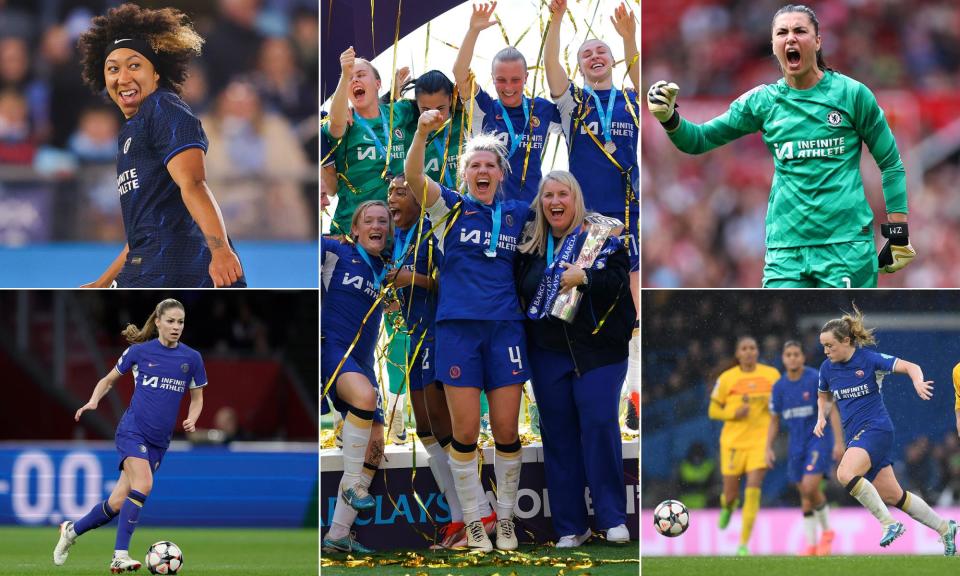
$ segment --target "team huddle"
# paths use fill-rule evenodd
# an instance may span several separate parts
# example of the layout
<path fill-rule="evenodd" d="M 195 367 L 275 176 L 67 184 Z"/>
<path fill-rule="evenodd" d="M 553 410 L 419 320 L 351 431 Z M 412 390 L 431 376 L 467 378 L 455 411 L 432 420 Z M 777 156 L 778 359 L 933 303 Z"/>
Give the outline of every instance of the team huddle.
<path fill-rule="evenodd" d="M 890 515 L 888 506 L 896 506 L 920 523 L 937 532 L 944 546 L 944 555 L 955 556 L 956 521 L 942 518 L 919 496 L 902 489 L 895 476 L 893 466 L 894 428 L 880 391 L 884 376 L 891 373 L 908 374 L 920 399 L 930 400 L 933 382 L 925 380 L 922 369 L 914 363 L 865 347 L 877 344 L 871 330 L 865 327 L 862 313 L 855 308 L 853 313 L 827 322 L 820 331 L 820 342 L 827 358 L 818 371 L 805 366 L 801 343 L 789 340 L 783 347 L 784 376 L 773 367 L 758 363 L 758 346 L 751 336 L 740 337 L 736 349 L 737 365 L 721 374 L 711 395 L 709 417 L 724 422 L 720 443 L 723 488 L 719 529 L 726 529 L 739 502 L 741 476 L 746 476 L 739 555 L 749 555 L 748 543 L 760 505 L 762 479 L 777 457 L 772 447 L 782 421 L 789 434 L 788 477 L 800 493 L 806 547 L 803 555 L 829 555 L 834 534 L 830 528 L 827 503 L 820 486 L 836 464 L 836 477 L 840 484 L 879 521 L 883 529 L 880 546 L 885 547 L 904 534 L 905 526 Z M 817 541 L 818 525 L 822 534 Z"/>
<path fill-rule="evenodd" d="M 374 357 L 382 321 L 390 342 L 405 342 L 398 354 L 409 384 L 418 436 L 428 453 L 431 471 L 450 508 L 451 520 L 438 534 L 438 546 L 489 550 L 515 550 L 519 544 L 513 520 L 522 463 L 518 424 L 523 385 L 529 380 L 540 406 L 546 470 L 551 497 L 571 504 L 553 511 L 559 547 L 577 547 L 593 535 L 582 493 L 590 486 L 597 528 L 612 542 L 628 542 L 618 411 L 621 392 L 630 365 L 639 365 L 637 229 L 639 72 L 635 17 L 622 3 L 609 18 L 622 39 L 629 87 L 614 85 L 612 48 L 598 38 L 585 41 L 576 53 L 584 85 L 573 83 L 559 61 L 560 31 L 567 1 L 553 0 L 543 57 L 551 99 L 525 95 L 528 61 L 515 47 L 503 48 L 493 59 L 492 78 L 497 98 L 481 89 L 469 67 L 480 31 L 492 26 L 496 3 L 476 5 L 449 80 L 444 71 L 432 70 L 412 81 L 414 100 L 399 99 L 407 73 L 400 70 L 389 95 L 380 101 L 380 73 L 350 47 L 340 55 L 341 75 L 324 128 L 322 192 L 338 197 L 330 235 L 322 239 L 321 383 L 324 395 L 342 416 L 343 473 L 330 529 L 322 540 L 325 551 L 367 552 L 349 532 L 358 512 L 376 506 L 369 489 L 383 452 L 385 418 Z M 496 501 L 491 506 L 477 472 L 481 401 L 487 402 L 495 446 Z M 542 161 L 549 133 L 562 133 L 569 151 L 570 171 L 544 170 Z M 579 304 L 562 320 L 552 313 L 574 295 Z"/>

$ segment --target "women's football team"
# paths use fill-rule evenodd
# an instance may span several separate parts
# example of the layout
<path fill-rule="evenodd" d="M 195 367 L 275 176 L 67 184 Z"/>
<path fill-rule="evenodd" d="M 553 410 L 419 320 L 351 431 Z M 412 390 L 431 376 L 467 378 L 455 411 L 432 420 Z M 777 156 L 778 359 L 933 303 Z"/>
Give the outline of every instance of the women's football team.
<path fill-rule="evenodd" d="M 622 42 L 631 88 L 615 85 L 613 49 L 600 39 L 587 40 L 576 52 L 583 85 L 572 82 L 559 62 L 559 36 L 567 1 L 553 0 L 545 60 L 552 100 L 524 96 L 528 62 L 520 51 L 508 46 L 494 56 L 491 73 L 496 99 L 479 88 L 469 67 L 479 33 L 493 25 L 496 2 L 476 4 L 452 73 L 456 84 L 435 69 L 412 81 L 415 99 L 380 102 L 380 73 L 350 47 L 341 56 L 341 76 L 325 126 L 325 193 L 339 196 L 332 232 L 322 243 L 322 387 L 342 417 L 343 472 L 331 526 L 321 544 L 326 552 L 368 552 L 349 531 L 358 513 L 377 505 L 368 489 L 382 457 L 384 418 L 374 355 L 384 311 L 399 310 L 408 347 L 401 356 L 410 389 L 418 436 L 429 454 L 429 467 L 449 506 L 451 522 L 440 529 L 436 545 L 485 551 L 517 549 L 518 540 L 513 520 L 522 463 L 518 423 L 524 384 L 529 380 L 539 398 L 548 487 L 554 500 L 571 504 L 552 509 L 559 547 L 577 547 L 592 536 L 583 491 L 590 486 L 595 512 L 594 526 L 611 542 L 629 542 L 618 417 L 622 384 L 640 380 L 631 370 L 638 365 L 637 301 L 638 279 L 637 227 L 639 74 L 635 16 L 622 2 L 609 17 Z M 495 499 L 490 500 L 477 472 L 482 393 L 486 397 L 495 447 Z M 549 133 L 563 133 L 569 152 L 571 172 L 552 171 L 541 178 L 541 163 Z M 577 291 L 581 304 L 571 319 L 561 321 L 549 313 L 558 298 Z M 587 242 L 600 246 L 592 263 L 577 262 L 581 250 Z"/>

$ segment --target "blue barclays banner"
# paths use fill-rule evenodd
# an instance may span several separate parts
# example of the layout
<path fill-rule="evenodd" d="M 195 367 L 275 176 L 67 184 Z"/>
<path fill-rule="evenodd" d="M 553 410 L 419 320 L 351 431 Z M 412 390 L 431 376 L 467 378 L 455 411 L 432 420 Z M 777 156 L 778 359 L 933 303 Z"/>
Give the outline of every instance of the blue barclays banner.
<path fill-rule="evenodd" d="M 353 527 L 358 541 L 377 550 L 404 548 L 425 548 L 434 543 L 435 531 L 450 520 L 449 508 L 432 475 L 426 454 L 418 443 L 416 458 L 409 451 L 408 445 L 386 447 L 386 462 L 377 473 L 369 491 L 376 500 L 376 508 L 359 513 Z M 547 489 L 540 445 L 525 446 L 515 516 L 518 536 L 521 543 L 554 541 L 558 538 L 552 526 L 549 493 Z M 623 445 L 624 491 L 627 509 L 627 525 L 634 543 L 639 540 L 639 479 L 638 442 Z M 321 533 L 331 526 L 338 487 L 342 474 L 340 450 L 322 450 L 321 471 Z M 489 500 L 495 505 L 493 449 L 486 448 L 481 478 Z M 585 497 L 592 523 L 593 510 L 588 488 Z"/>
<path fill-rule="evenodd" d="M 282 447 L 276 451 L 256 451 L 255 444 L 250 450 L 219 447 L 188 447 L 183 451 L 171 446 L 154 477 L 154 486 L 141 517 L 143 523 L 156 526 L 178 526 L 285 527 L 316 526 L 316 509 L 318 454 L 316 444 L 307 444 Z M 0 445 L 0 524 L 45 525 L 81 517 L 110 494 L 119 477 L 117 451 L 105 448 L 109 443 L 97 443 L 96 448 L 65 445 Z"/>

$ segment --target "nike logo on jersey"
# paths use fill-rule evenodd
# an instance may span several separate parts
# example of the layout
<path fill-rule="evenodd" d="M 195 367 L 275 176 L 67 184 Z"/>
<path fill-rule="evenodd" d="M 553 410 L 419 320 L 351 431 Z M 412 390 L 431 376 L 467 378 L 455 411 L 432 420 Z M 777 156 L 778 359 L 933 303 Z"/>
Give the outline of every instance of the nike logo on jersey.
<path fill-rule="evenodd" d="M 130 38 L 124 38 L 122 39 L 118 39 L 113 42 L 115 45 L 120 43 L 121 42 L 133 40 Z"/>
<path fill-rule="evenodd" d="M 471 211 L 465 210 L 464 213 L 465 216 L 473 215 L 478 213 L 478 211 Z"/>
<path fill-rule="evenodd" d="M 515 376 L 520 374 L 524 371 L 520 370 L 512 370 L 512 376 L 513 374 Z"/>
<path fill-rule="evenodd" d="M 152 363 L 148 362 L 148 367 L 155 367 L 159 365 L 160 364 L 154 363 Z"/>

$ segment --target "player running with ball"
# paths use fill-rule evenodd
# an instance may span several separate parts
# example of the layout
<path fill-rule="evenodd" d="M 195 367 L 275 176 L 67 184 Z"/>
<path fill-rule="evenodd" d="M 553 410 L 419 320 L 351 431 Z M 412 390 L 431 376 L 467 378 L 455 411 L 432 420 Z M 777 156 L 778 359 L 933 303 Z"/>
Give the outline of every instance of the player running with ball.
<path fill-rule="evenodd" d="M 932 381 L 925 381 L 922 369 L 916 364 L 865 348 L 876 344 L 872 331 L 864 327 L 862 313 L 854 306 L 854 312 L 826 323 L 821 331 L 820 340 L 827 358 L 820 368 L 817 422 L 813 433 L 820 438 L 824 435 L 827 420 L 836 399 L 847 435 L 847 446 L 837 471 L 838 481 L 882 524 L 884 531 L 879 545 L 886 547 L 905 532 L 905 526 L 890 515 L 887 505 L 895 505 L 917 521 L 936 531 L 944 545 L 944 556 L 956 555 L 955 539 L 958 523 L 941 517 L 918 496 L 902 489 L 894 474 L 891 457 L 894 443 L 894 429 L 880 392 L 883 377 L 891 372 L 908 375 L 919 397 L 927 401 L 932 397 Z"/>
<path fill-rule="evenodd" d="M 92 510 L 76 522 L 66 521 L 60 525 L 60 537 L 53 554 L 54 565 L 64 565 L 69 549 L 82 534 L 108 523 L 119 515 L 114 555 L 110 565 L 111 574 L 138 570 L 142 564 L 129 556 L 129 545 L 143 507 L 152 489 L 154 476 L 169 445 L 183 395 L 189 389 L 190 403 L 187 418 L 181 423 L 185 432 L 193 432 L 203 407 L 203 387 L 207 385 L 207 378 L 201 355 L 180 341 L 184 327 L 185 312 L 182 304 L 175 299 L 166 299 L 159 303 L 141 329 L 129 324 L 122 334 L 131 343 L 112 370 L 98 382 L 88 403 L 78 409 L 75 416 L 77 422 L 86 410 L 96 410 L 100 401 L 124 374 L 132 370 L 134 377 L 134 392 L 129 406 L 121 419 L 116 432 L 116 444 L 120 459 L 120 477 L 108 499 L 94 506 Z"/>
<path fill-rule="evenodd" d="M 908 240 L 906 183 L 903 165 L 892 133 L 874 95 L 866 86 L 827 67 L 822 56 L 818 21 L 814 12 L 806 6 L 786 5 L 775 14 L 772 26 L 772 48 L 785 77 L 775 84 L 757 86 L 733 102 L 727 112 L 701 125 L 682 119 L 676 110 L 677 84 L 659 81 L 648 90 L 648 106 L 676 147 L 686 153 L 701 154 L 758 130 L 774 158 L 775 169 L 766 220 L 766 248 L 762 287 L 876 287 L 878 271 L 892 274 L 909 264 L 916 255 Z M 881 233 L 887 240 L 878 257 L 874 246 L 873 213 L 865 196 L 860 170 L 861 144 L 866 144 L 880 168 L 888 222 L 881 225 Z"/>

